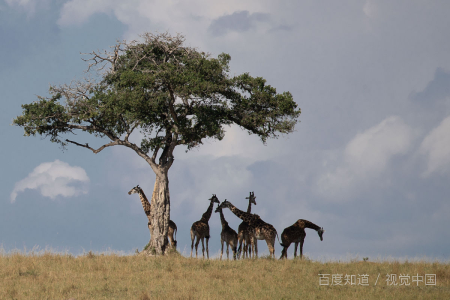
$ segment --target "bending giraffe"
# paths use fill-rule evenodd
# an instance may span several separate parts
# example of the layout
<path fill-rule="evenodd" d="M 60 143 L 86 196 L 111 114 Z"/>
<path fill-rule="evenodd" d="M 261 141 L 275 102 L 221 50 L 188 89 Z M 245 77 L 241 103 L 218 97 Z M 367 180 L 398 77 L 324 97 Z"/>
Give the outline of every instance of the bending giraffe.
<path fill-rule="evenodd" d="M 208 223 L 212 213 L 214 203 L 221 203 L 218 199 L 215 194 L 209 199 L 210 204 L 206 212 L 202 216 L 200 220 L 193 223 L 190 230 L 192 244 L 191 245 L 191 258 L 192 255 L 195 237 L 197 240 L 195 244 L 196 256 L 197 258 L 198 246 L 200 239 L 202 243 L 202 253 L 204 258 L 205 247 L 204 246 L 204 239 L 206 239 L 206 247 L 207 257 L 209 260 L 209 250 L 208 246 L 210 235 L 210 231 Z"/>
<path fill-rule="evenodd" d="M 282 252 L 280 259 L 285 258 L 287 259 L 287 250 L 291 243 L 295 243 L 294 258 L 297 256 L 297 251 L 298 245 L 300 242 L 300 259 L 303 255 L 303 248 L 304 240 L 306 235 L 305 228 L 309 228 L 317 231 L 321 241 L 323 241 L 323 234 L 325 230 L 317 225 L 307 220 L 299 219 L 296 223 L 284 229 L 281 235 L 281 241 L 283 242 L 279 244 L 283 247 Z"/>
<path fill-rule="evenodd" d="M 238 240 L 238 235 L 235 230 L 234 230 L 229 226 L 227 221 L 225 220 L 222 208 L 218 207 L 215 212 L 219 212 L 220 214 L 221 222 L 222 226 L 221 239 L 221 250 L 220 259 L 222 259 L 224 242 L 226 243 L 226 247 L 227 259 L 229 259 L 229 247 L 231 247 L 233 254 L 233 258 L 236 259 L 236 251 Z"/>
<path fill-rule="evenodd" d="M 247 213 L 236 208 L 233 204 L 226 200 L 218 206 L 223 209 L 223 208 L 227 207 L 238 217 L 247 223 L 248 223 L 250 232 L 254 234 L 255 238 L 261 240 L 265 240 L 269 249 L 270 255 L 271 257 L 275 258 L 275 237 L 279 238 L 278 237 L 277 231 L 272 225 L 265 222 L 256 214 Z M 258 254 L 257 247 L 255 247 L 256 258 Z M 252 243 L 254 239 L 251 239 Z M 252 244 L 252 247 L 256 246 Z"/>
<path fill-rule="evenodd" d="M 150 233 L 151 236 L 152 234 L 151 218 L 150 214 L 151 210 L 151 205 L 148 200 L 142 189 L 137 184 L 137 186 L 131 189 L 128 193 L 129 195 L 137 193 L 139 195 L 144 211 L 147 216 L 148 220 L 148 226 Z M 171 220 L 169 220 L 168 234 L 168 238 L 170 241 L 172 247 L 176 249 L 177 243 L 176 239 L 175 241 L 176 235 L 177 227 L 175 223 Z"/>
<path fill-rule="evenodd" d="M 238 258 L 240 258 L 242 250 L 242 245 L 244 245 L 244 251 L 242 255 L 243 258 L 251 256 L 251 252 L 253 252 L 253 256 L 255 251 L 255 247 L 250 246 L 253 244 L 258 244 L 256 238 L 255 240 L 253 235 L 249 230 L 248 223 L 242 221 L 238 228 L 238 239 L 239 243 L 238 254 Z M 250 192 L 250 196 L 245 199 L 249 199 L 248 210 L 247 208 L 247 213 L 251 213 L 251 206 L 252 204 L 256 205 L 256 200 L 255 202 L 256 197 L 254 196 L 254 192 Z M 250 239 L 254 239 L 252 244 Z"/>

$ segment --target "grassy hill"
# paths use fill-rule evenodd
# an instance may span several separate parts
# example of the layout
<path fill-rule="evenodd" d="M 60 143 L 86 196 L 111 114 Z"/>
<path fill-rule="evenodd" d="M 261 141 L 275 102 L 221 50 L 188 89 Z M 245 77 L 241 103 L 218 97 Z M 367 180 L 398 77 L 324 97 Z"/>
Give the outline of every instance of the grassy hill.
<path fill-rule="evenodd" d="M 57 254 L 48 252 L 23 254 L 23 253 L 0 254 L 0 299 L 197 299 L 450 299 L 450 264 L 435 262 L 370 262 L 366 261 L 340 262 L 317 262 L 306 259 L 273 260 L 267 257 L 238 261 L 190 259 L 176 253 L 162 257 L 152 257 L 137 255 L 94 254 L 90 252 L 85 255 L 76 257 L 68 254 Z M 435 286 L 432 282 L 434 274 Z"/>

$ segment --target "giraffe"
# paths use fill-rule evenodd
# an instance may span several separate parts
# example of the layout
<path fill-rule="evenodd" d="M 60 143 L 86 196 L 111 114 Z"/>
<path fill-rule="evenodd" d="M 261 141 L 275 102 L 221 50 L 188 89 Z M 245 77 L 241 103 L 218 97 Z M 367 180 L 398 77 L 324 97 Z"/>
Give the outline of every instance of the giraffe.
<path fill-rule="evenodd" d="M 226 243 L 226 247 L 227 259 L 229 259 L 229 247 L 230 245 L 233 253 L 233 258 L 236 259 L 236 251 L 238 240 L 238 236 L 235 230 L 234 230 L 229 226 L 227 221 L 225 220 L 222 208 L 218 207 L 215 211 L 220 213 L 221 222 L 222 226 L 221 239 L 221 252 L 220 259 L 222 259 L 224 242 Z"/>
<path fill-rule="evenodd" d="M 226 200 L 225 200 L 218 206 L 221 208 L 228 207 L 234 214 L 245 222 L 249 224 L 249 229 L 252 235 L 254 233 L 255 238 L 261 240 L 265 240 L 269 249 L 271 257 L 275 258 L 275 237 L 279 238 L 278 237 L 277 231 L 272 225 L 265 222 L 256 214 L 247 213 L 236 208 L 233 204 Z M 255 247 L 256 258 L 258 254 L 257 247 Z M 251 238 L 252 244 L 254 239 Z M 252 245 L 253 248 L 255 245 Z"/>
<path fill-rule="evenodd" d="M 197 237 L 197 240 L 195 244 L 196 256 L 197 258 L 197 252 L 200 239 L 202 243 L 202 247 L 203 259 L 204 257 L 205 248 L 204 245 L 204 240 L 206 237 L 206 247 L 207 257 L 209 260 L 209 253 L 208 244 L 210 236 L 209 224 L 208 223 L 212 213 L 214 203 L 220 203 L 220 202 L 214 193 L 213 195 L 209 200 L 210 204 L 206 212 L 202 216 L 200 220 L 193 223 L 190 230 L 191 238 L 192 242 L 191 247 L 191 258 L 192 256 L 193 249 L 195 237 Z"/>
<path fill-rule="evenodd" d="M 284 229 L 281 235 L 281 241 L 283 242 L 279 244 L 283 247 L 282 252 L 280 259 L 285 258 L 287 259 L 287 250 L 291 243 L 295 243 L 294 258 L 297 256 L 297 251 L 298 245 L 300 242 L 300 259 L 303 255 L 303 248 L 304 240 L 306 235 L 305 228 L 309 228 L 313 229 L 317 231 L 321 241 L 323 241 L 323 234 L 325 230 L 317 225 L 307 220 L 299 219 L 296 223 Z"/>
<path fill-rule="evenodd" d="M 148 220 L 148 227 L 150 232 L 150 236 L 152 234 L 151 217 L 150 218 L 151 205 L 148 200 L 142 189 L 137 184 L 137 186 L 131 189 L 128 193 L 129 195 L 137 193 L 139 195 L 144 211 L 147 216 Z M 169 220 L 168 235 L 171 245 L 175 250 L 178 242 L 174 239 L 174 235 L 176 239 L 177 225 L 171 220 Z"/>
<path fill-rule="evenodd" d="M 244 247 L 243 258 L 251 256 L 251 252 L 253 249 L 253 256 L 254 254 L 255 247 L 251 247 L 251 243 L 250 239 L 253 238 L 248 229 L 248 223 L 244 222 L 243 222 L 239 225 L 238 230 L 238 239 L 239 243 L 238 258 L 240 258 L 241 253 L 242 249 L 242 245 L 244 245 Z M 256 205 L 256 200 L 255 202 L 256 197 L 254 196 L 254 192 L 250 192 L 250 196 L 245 199 L 249 199 L 248 210 L 247 208 L 247 213 L 251 213 L 251 205 L 254 204 Z M 254 239 L 254 244 L 256 244 L 258 240 Z"/>

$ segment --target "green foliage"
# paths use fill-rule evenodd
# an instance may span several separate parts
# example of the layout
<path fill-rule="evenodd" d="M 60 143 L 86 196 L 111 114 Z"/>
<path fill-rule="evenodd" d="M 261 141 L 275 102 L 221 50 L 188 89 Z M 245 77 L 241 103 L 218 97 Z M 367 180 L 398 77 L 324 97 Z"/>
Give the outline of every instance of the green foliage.
<path fill-rule="evenodd" d="M 127 138 L 137 127 L 143 133 L 144 137 L 139 147 L 143 153 L 164 149 L 163 153 L 170 151 L 177 145 L 185 145 L 189 149 L 200 145 L 205 137 L 221 140 L 224 136 L 224 125 L 236 124 L 250 133 L 258 135 L 263 142 L 282 133 L 292 132 L 297 121 L 300 111 L 289 92 L 277 93 L 275 88 L 266 84 L 266 80 L 261 77 L 252 77 L 247 73 L 234 77 L 230 77 L 229 70 L 230 55 L 223 53 L 214 58 L 207 54 L 185 46 L 183 36 L 171 36 L 167 33 L 158 35 L 145 33 L 142 42 L 120 43 L 115 47 L 115 53 L 105 58 L 93 51 L 89 69 L 93 66 L 110 66 L 97 83 L 91 79 L 68 86 L 51 86 L 50 91 L 51 98 L 39 97 L 39 101 L 22 105 L 23 114 L 14 119 L 13 124 L 23 127 L 27 136 L 36 134 L 50 137 L 51 141 L 59 143 L 64 147 L 68 140 L 62 139 L 61 135 L 79 130 L 101 137 L 107 137 L 118 144 L 132 147 Z"/>
<path fill-rule="evenodd" d="M 58 102 L 62 95 L 58 93 L 49 99 L 38 97 L 39 101 L 34 102 L 30 104 L 21 105 L 24 110 L 23 115 L 19 116 L 14 120 L 14 124 L 24 127 L 25 135 L 27 136 L 39 134 L 40 135 L 47 135 L 51 137 L 51 141 L 58 141 L 58 133 L 68 131 L 68 128 L 63 127 L 59 130 L 58 125 L 63 124 L 70 119 L 66 111 L 65 107 Z"/>

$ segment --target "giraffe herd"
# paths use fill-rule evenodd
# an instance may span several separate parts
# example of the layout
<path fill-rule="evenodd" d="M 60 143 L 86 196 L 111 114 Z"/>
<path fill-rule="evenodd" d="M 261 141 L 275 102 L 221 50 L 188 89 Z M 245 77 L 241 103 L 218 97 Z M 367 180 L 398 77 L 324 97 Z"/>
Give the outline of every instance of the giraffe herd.
<path fill-rule="evenodd" d="M 298 245 L 300 244 L 300 259 L 303 255 L 303 248 L 304 240 L 306 235 L 305 228 L 316 230 L 322 242 L 325 230 L 317 225 L 307 220 L 301 219 L 297 220 L 294 224 L 284 229 L 281 235 L 281 243 L 275 228 L 270 224 L 263 221 L 258 214 L 251 214 L 251 206 L 256 204 L 256 199 L 254 192 L 250 192 L 250 196 L 245 198 L 249 200 L 248 208 L 246 212 L 239 209 L 226 199 L 221 203 L 215 194 L 209 199 L 210 203 L 206 211 L 200 220 L 193 223 L 190 230 L 191 238 L 191 252 L 190 256 L 192 258 L 195 238 L 195 251 L 197 256 L 199 242 L 201 241 L 203 259 L 205 256 L 205 250 L 204 241 L 206 238 L 206 252 L 208 260 L 209 258 L 209 249 L 208 247 L 210 235 L 209 221 L 211 217 L 215 202 L 219 204 L 215 211 L 220 214 L 222 227 L 221 238 L 221 250 L 220 259 L 222 259 L 224 242 L 226 246 L 227 259 L 229 259 L 229 247 L 231 247 L 233 259 L 245 258 L 258 257 L 258 251 L 257 240 L 265 240 L 267 244 L 271 257 L 275 258 L 275 239 L 277 238 L 281 246 L 283 247 L 280 259 L 287 258 L 287 250 L 292 243 L 295 243 L 294 258 L 297 256 Z M 141 188 L 137 185 L 128 192 L 129 195 L 136 193 L 139 195 L 144 211 L 148 218 L 148 227 L 152 235 L 152 230 L 150 217 L 151 205 Z M 223 212 L 223 208 L 227 208 L 235 215 L 242 220 L 237 232 L 230 227 L 224 216 Z M 172 247 L 176 249 L 177 244 L 176 238 L 177 225 L 170 219 L 169 223 L 168 238 Z"/>

